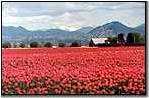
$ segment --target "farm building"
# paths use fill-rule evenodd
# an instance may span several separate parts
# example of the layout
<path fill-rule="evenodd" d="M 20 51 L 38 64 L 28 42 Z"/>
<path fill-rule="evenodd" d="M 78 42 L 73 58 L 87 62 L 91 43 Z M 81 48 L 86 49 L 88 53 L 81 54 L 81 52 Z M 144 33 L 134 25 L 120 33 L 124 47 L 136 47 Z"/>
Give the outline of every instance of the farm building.
<path fill-rule="evenodd" d="M 108 38 L 92 38 L 89 43 L 89 45 L 90 47 L 95 46 L 106 44 L 108 44 Z"/>
<path fill-rule="evenodd" d="M 57 48 L 57 46 L 52 46 L 52 48 Z"/>

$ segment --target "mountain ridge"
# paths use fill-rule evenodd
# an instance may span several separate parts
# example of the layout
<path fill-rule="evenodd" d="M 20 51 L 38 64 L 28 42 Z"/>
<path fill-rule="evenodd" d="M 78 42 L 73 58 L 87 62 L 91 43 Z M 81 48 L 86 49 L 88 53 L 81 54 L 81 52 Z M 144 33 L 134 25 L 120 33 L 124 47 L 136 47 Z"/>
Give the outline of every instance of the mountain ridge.
<path fill-rule="evenodd" d="M 129 27 L 117 21 L 112 21 L 114 22 L 103 24 L 105 25 L 99 26 L 90 31 L 88 34 L 90 37 L 98 37 L 98 36 L 102 37 L 106 37 L 114 35 L 118 35 L 120 33 L 124 33 L 122 34 L 126 35 L 131 32 L 136 32 L 143 33 L 145 32 L 140 32 L 140 30 L 136 30 L 135 28 Z"/>
<path fill-rule="evenodd" d="M 28 30 L 25 28 L 21 26 L 16 27 L 10 26 L 2 26 L 2 40 L 3 42 L 8 41 L 14 41 L 12 42 L 18 41 L 22 42 L 23 41 L 49 41 L 66 40 L 77 40 L 88 41 L 93 37 L 106 37 L 116 35 L 120 33 L 124 33 L 124 35 L 126 35 L 130 32 L 139 32 L 140 34 L 144 34 L 145 32 L 145 23 L 144 25 L 142 24 L 134 28 L 126 26 L 120 22 L 116 21 L 112 21 L 114 22 L 107 23 L 101 26 L 94 27 L 94 28 L 89 26 L 87 27 L 83 27 L 74 31 L 69 31 L 58 29 L 49 29 L 44 31 L 40 30 Z"/>

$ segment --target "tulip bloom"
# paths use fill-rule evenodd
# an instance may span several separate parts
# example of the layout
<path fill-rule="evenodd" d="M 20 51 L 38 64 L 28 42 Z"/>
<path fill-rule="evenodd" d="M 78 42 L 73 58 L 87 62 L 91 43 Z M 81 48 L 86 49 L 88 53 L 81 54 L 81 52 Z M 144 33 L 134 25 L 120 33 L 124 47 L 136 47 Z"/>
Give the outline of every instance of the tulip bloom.
<path fill-rule="evenodd" d="M 145 92 L 145 52 L 145 48 L 141 46 L 137 47 L 119 47 L 85 48 L 68 48 L 46 49 L 41 48 L 37 49 L 27 49 L 28 53 L 26 53 L 26 49 L 14 49 L 2 50 L 2 94 L 144 94 Z"/>

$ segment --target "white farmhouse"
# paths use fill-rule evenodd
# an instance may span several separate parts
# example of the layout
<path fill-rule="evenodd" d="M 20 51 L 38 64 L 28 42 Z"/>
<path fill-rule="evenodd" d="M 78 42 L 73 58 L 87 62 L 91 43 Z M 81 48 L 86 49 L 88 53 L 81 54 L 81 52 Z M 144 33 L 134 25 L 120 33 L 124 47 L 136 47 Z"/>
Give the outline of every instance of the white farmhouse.
<path fill-rule="evenodd" d="M 92 38 L 90 41 L 89 46 L 96 46 L 100 44 L 107 44 L 108 42 L 108 38 Z"/>

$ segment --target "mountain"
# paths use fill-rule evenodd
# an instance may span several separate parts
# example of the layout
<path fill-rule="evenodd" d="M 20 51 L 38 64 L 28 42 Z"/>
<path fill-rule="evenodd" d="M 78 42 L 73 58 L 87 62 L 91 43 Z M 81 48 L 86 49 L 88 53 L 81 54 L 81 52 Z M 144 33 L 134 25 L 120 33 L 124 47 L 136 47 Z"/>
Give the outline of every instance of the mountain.
<path fill-rule="evenodd" d="M 134 28 L 128 27 L 121 23 L 117 21 L 113 21 L 113 22 L 105 24 L 101 26 L 99 26 L 95 28 L 89 32 L 88 31 L 88 35 L 91 39 L 91 37 L 107 37 L 115 35 L 119 35 L 117 34 L 122 33 L 125 35 L 126 35 L 131 32 L 136 32 L 143 33 L 145 32 L 140 32 Z"/>
<path fill-rule="evenodd" d="M 49 41 L 56 42 L 57 40 L 61 41 L 62 40 L 67 40 L 68 42 L 72 42 L 69 40 L 77 40 L 81 39 L 81 38 L 77 36 L 81 33 L 71 33 L 73 32 L 58 29 L 54 29 L 44 30 L 46 31 L 40 30 L 30 31 L 20 26 L 19 27 L 7 26 L 2 26 L 2 40 L 3 42 L 7 41 L 16 42 L 24 42 L 39 41 Z"/>
<path fill-rule="evenodd" d="M 2 35 L 5 36 L 12 36 L 10 37 L 17 36 L 15 37 L 19 36 L 23 36 L 27 35 L 30 31 L 29 31 L 26 29 L 20 26 L 19 27 L 7 26 L 2 26 Z"/>
<path fill-rule="evenodd" d="M 72 36 L 76 36 L 74 37 L 77 38 L 77 39 L 83 41 L 81 42 L 87 43 L 88 41 L 88 37 L 86 35 L 87 33 L 93 29 L 95 29 L 93 27 L 89 26 L 85 27 L 83 27 L 79 29 L 78 29 L 75 31 L 70 32 L 74 35 Z"/>
<path fill-rule="evenodd" d="M 137 30 L 141 32 L 145 32 L 145 23 L 136 27 L 134 28 Z"/>
<path fill-rule="evenodd" d="M 125 35 L 126 35 L 130 32 L 137 32 L 141 33 L 141 34 L 145 32 L 145 24 L 143 24 L 135 28 L 133 28 L 126 26 L 123 24 L 117 21 L 113 21 L 115 22 L 108 23 L 101 26 L 99 26 L 94 28 L 89 26 L 87 27 L 83 27 L 75 31 L 71 31 L 58 29 L 38 30 L 32 31 L 28 30 L 23 27 L 19 26 L 20 27 L 6 26 L 2 26 L 2 41 L 4 42 L 8 41 L 13 42 L 22 42 L 29 43 L 33 41 L 37 41 L 42 42 L 49 41 L 55 43 L 60 42 L 71 43 L 72 41 L 79 40 L 77 41 L 81 40 L 81 43 L 84 44 L 88 44 L 89 40 L 93 37 L 107 37 L 115 35 L 119 35 L 117 34 L 122 33 Z"/>
<path fill-rule="evenodd" d="M 68 31 L 57 29 L 48 29 L 50 30 L 42 31 L 37 31 L 39 30 L 35 31 L 31 31 L 33 37 L 34 36 L 47 38 L 61 38 L 59 39 L 67 38 L 71 37 L 70 32 Z"/>
<path fill-rule="evenodd" d="M 24 37 L 26 36 L 30 36 L 30 31 L 20 26 L 19 27 L 7 26 L 2 26 L 2 40 L 3 42 L 8 41 L 16 41 L 25 40 Z"/>
<path fill-rule="evenodd" d="M 93 27 L 89 26 L 87 27 L 83 27 L 73 32 L 76 32 L 84 34 L 88 33 L 89 31 L 93 29 Z"/>
<path fill-rule="evenodd" d="M 20 27 L 6 26 L 2 26 L 2 35 L 5 36 L 13 36 L 11 37 L 17 36 L 21 37 L 22 36 L 27 36 L 28 35 L 33 36 L 31 35 L 36 36 L 46 36 L 50 35 L 54 36 L 58 36 L 66 34 L 69 34 L 69 31 L 62 30 L 58 29 L 54 29 L 44 30 L 46 31 L 40 30 L 30 31 L 24 28 L 25 27 L 18 26 Z"/>

